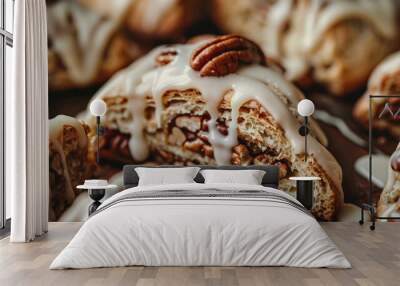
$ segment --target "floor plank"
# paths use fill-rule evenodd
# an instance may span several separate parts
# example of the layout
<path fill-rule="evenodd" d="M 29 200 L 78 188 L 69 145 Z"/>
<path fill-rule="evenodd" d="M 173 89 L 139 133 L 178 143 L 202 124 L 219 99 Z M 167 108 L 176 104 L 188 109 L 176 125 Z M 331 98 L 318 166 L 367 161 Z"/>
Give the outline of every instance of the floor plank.
<path fill-rule="evenodd" d="M 367 225 L 361 226 L 352 222 L 336 222 L 334 223 L 321 223 L 324 229 L 343 252 L 352 264 L 353 268 L 348 270 L 336 269 L 315 269 L 272 267 L 134 267 L 76 270 L 65 270 L 49 271 L 48 267 L 57 254 L 63 249 L 80 227 L 81 223 L 50 223 L 49 233 L 29 244 L 9 243 L 8 238 L 0 240 L 0 285 L 4 286 L 31 285 L 70 285 L 125 285 L 148 286 L 178 286 L 182 285 L 205 286 L 215 286 L 219 285 L 236 286 L 296 285 L 313 286 L 326 285 L 373 286 L 392 286 L 399 285 L 400 261 L 400 223 L 379 223 L 375 231 L 370 231 Z"/>

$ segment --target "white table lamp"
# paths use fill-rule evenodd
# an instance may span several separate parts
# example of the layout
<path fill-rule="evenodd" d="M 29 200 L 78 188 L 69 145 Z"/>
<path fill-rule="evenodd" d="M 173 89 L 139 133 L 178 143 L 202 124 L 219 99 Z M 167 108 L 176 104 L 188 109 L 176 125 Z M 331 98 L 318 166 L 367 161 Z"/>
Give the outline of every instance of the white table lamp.
<path fill-rule="evenodd" d="M 105 115 L 103 114 L 105 114 L 107 110 L 107 106 L 105 102 L 103 100 L 99 99 L 94 99 L 90 104 L 90 111 L 92 115 L 96 117 L 96 127 L 97 145 L 97 149 L 96 160 L 98 165 L 100 162 L 100 146 L 99 144 L 101 134 L 102 136 L 103 130 L 100 124 L 100 117 Z"/>

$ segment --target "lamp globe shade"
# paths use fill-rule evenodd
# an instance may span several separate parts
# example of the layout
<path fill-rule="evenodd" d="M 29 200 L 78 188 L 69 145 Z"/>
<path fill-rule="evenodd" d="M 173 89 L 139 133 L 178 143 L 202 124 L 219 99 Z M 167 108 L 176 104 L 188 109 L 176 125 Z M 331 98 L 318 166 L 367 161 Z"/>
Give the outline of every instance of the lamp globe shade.
<path fill-rule="evenodd" d="M 300 115 L 304 117 L 311 116 L 314 112 L 314 105 L 312 101 L 307 99 L 304 99 L 300 101 L 297 106 L 297 110 Z"/>
<path fill-rule="evenodd" d="M 93 116 L 102 116 L 106 113 L 107 109 L 107 105 L 106 104 L 103 100 L 99 99 L 95 99 L 97 100 L 92 101 L 90 105 L 90 111 Z"/>

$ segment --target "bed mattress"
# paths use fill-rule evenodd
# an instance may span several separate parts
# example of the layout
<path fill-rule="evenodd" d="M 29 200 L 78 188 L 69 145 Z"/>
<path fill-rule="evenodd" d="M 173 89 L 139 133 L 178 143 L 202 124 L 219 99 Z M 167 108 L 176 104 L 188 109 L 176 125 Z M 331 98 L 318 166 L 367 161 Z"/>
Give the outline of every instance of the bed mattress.
<path fill-rule="evenodd" d="M 276 189 L 254 185 L 224 184 L 193 184 L 153 186 L 140 186 L 125 190 L 106 200 L 92 216 L 87 220 L 73 239 L 51 264 L 50 269 L 109 267 L 136 265 L 155 266 L 280 266 L 350 268 L 350 264 L 342 253 L 330 239 L 317 222 L 299 202 L 283 192 Z"/>

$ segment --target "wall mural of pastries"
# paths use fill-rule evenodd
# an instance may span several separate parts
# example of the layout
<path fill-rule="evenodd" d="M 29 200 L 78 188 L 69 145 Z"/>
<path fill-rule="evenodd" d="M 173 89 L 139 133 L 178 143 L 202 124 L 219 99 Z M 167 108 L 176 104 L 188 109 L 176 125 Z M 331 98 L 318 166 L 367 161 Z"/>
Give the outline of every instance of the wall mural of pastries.
<path fill-rule="evenodd" d="M 50 120 L 49 129 L 49 154 L 50 194 L 49 199 L 50 203 L 49 212 L 49 219 L 52 221 L 56 220 L 73 202 L 80 193 L 75 187 L 81 183 L 84 179 L 94 175 L 96 167 L 92 149 L 88 138 L 89 126 L 83 122 L 71 117 L 63 115 L 59 115 Z"/>
<path fill-rule="evenodd" d="M 294 195 L 296 187 L 289 177 L 305 174 L 322 178 L 316 184 L 312 213 L 320 220 L 358 220 L 359 210 L 357 206 L 366 201 L 368 181 L 358 160 L 368 153 L 368 94 L 391 94 L 400 92 L 400 6 L 397 0 L 312 1 L 272 0 L 120 0 L 116 1 L 96 0 L 48 1 L 48 40 L 50 131 L 50 220 L 75 221 L 83 220 L 87 214 L 87 194 L 75 188 L 86 179 L 99 178 L 117 181 L 123 164 L 228 165 L 274 164 L 280 167 L 280 189 Z M 398 212 L 398 207 L 397 164 L 390 164 L 397 159 L 400 128 L 397 121 L 375 117 L 374 126 L 377 135 L 374 139 L 390 178 L 377 178 L 380 186 L 374 196 L 379 203 L 380 212 Z M 312 99 L 316 106 L 315 117 L 310 119 L 309 160 L 304 162 L 304 139 L 297 132 L 303 121 L 296 111 L 297 102 L 305 98 Z M 89 103 L 98 97 L 107 103 L 107 111 L 102 120 L 104 131 L 98 142 L 96 135 L 96 120 L 89 111 Z M 386 105 L 377 103 L 373 114 L 380 114 Z M 97 143 L 100 147 L 101 164 L 95 163 Z"/>
<path fill-rule="evenodd" d="M 357 0 L 353 1 L 341 0 L 337 1 L 305 0 L 296 1 L 290 0 L 267 1 L 253 0 L 214 0 L 213 12 L 214 18 L 225 32 L 243 34 L 259 42 L 266 54 L 280 63 L 284 67 L 286 76 L 302 85 L 314 83 L 322 85 L 331 93 L 335 95 L 344 95 L 358 88 L 363 85 L 374 67 L 387 55 L 399 47 L 398 30 L 399 24 L 396 16 L 395 1 L 390 0 L 376 1 Z M 353 71 L 357 66 L 357 73 Z"/>
<path fill-rule="evenodd" d="M 367 89 L 363 96 L 357 101 L 353 111 L 355 119 L 368 128 L 369 119 L 369 94 L 380 95 L 400 94 L 400 52 L 395 53 L 390 55 L 381 62 L 374 70 L 369 79 Z M 375 100 L 371 110 L 373 121 L 373 128 L 386 131 L 396 138 L 400 138 L 400 127 L 396 121 L 391 118 L 383 117 L 380 116 L 385 108 L 385 100 Z M 391 112 L 396 113 L 399 105 L 400 99 L 394 98 L 390 99 L 391 107 Z"/>
<path fill-rule="evenodd" d="M 378 204 L 378 215 L 384 217 L 400 217 L 400 143 L 390 158 L 389 165 L 388 178 L 385 186 L 381 194 Z"/>

